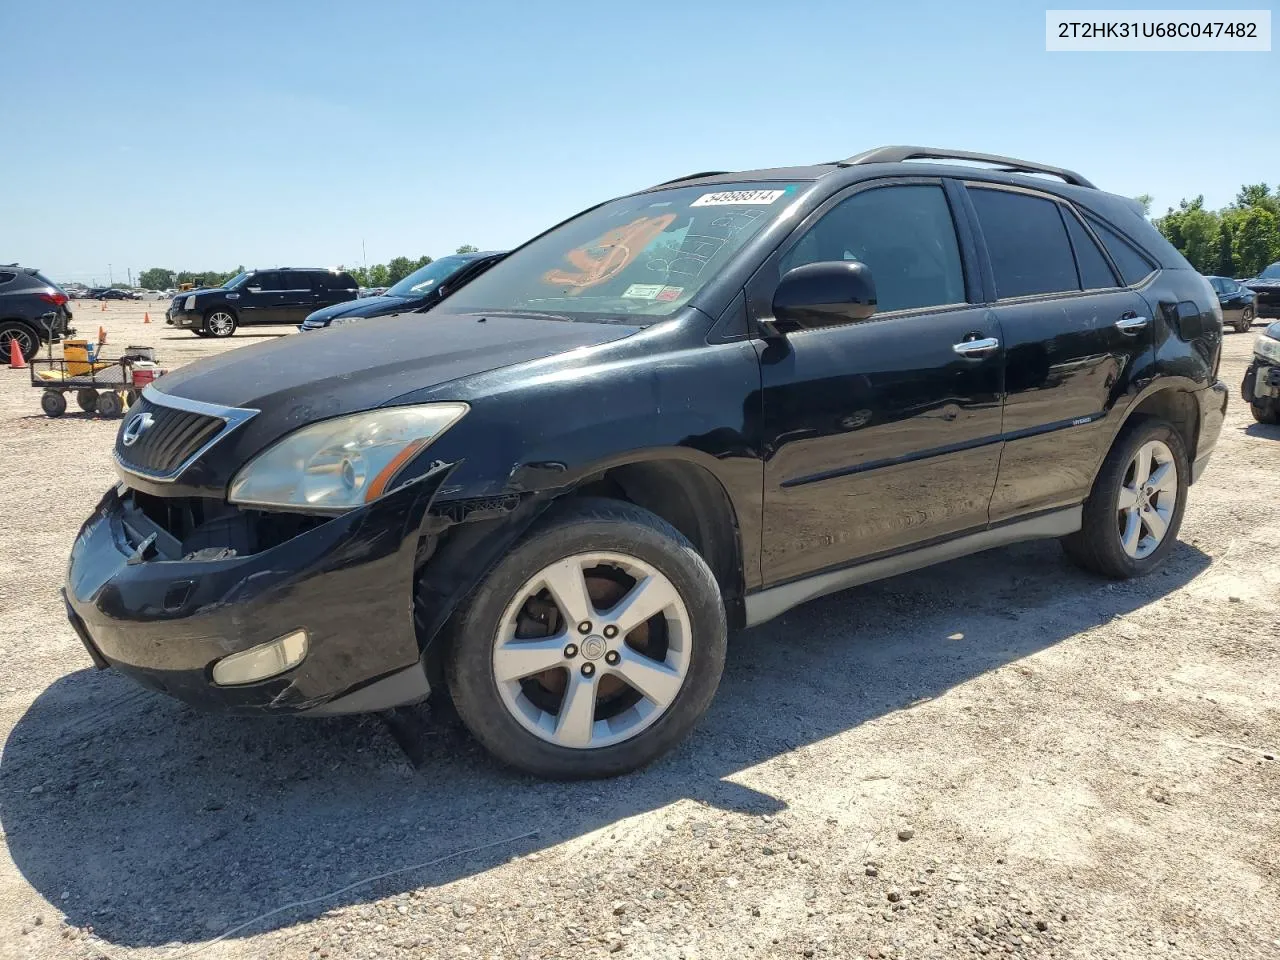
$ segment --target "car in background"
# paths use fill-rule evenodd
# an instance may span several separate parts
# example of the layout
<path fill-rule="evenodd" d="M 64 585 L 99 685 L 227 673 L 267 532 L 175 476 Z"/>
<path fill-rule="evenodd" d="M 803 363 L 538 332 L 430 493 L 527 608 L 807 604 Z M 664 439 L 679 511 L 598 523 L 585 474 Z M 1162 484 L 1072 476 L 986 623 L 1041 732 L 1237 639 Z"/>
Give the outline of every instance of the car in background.
<path fill-rule="evenodd" d="M 316 309 L 357 299 L 358 288 L 354 278 L 347 272 L 318 268 L 273 268 L 243 272 L 219 287 L 198 289 L 176 295 L 166 313 L 166 324 L 190 330 L 199 337 L 230 337 L 241 325 L 278 324 L 298 325 Z"/>
<path fill-rule="evenodd" d="M 1256 316 L 1263 318 L 1280 318 L 1280 260 L 1264 268 L 1257 277 L 1244 281 L 1244 285 L 1256 295 Z"/>
<path fill-rule="evenodd" d="M 1231 326 L 1238 332 L 1247 332 L 1251 327 L 1256 314 L 1255 293 L 1232 278 L 1206 275 L 1206 278 L 1216 293 L 1223 313 L 1223 326 Z"/>
<path fill-rule="evenodd" d="M 418 269 L 379 295 L 326 307 L 312 313 L 304 320 L 299 329 L 306 332 L 364 318 L 430 309 L 454 291 L 482 273 L 506 255 L 506 251 L 486 251 L 442 257 Z"/>
<path fill-rule="evenodd" d="M 119 300 L 134 299 L 134 294 L 128 291 L 112 287 L 96 287 L 90 289 L 85 295 L 86 298 L 100 300 Z"/>
<path fill-rule="evenodd" d="M 34 268 L 10 264 L 0 266 L 0 363 L 8 364 L 11 356 L 11 343 L 16 342 L 24 359 L 28 360 L 38 352 L 42 344 L 56 342 L 76 332 L 70 326 L 72 314 L 68 306 L 69 298 L 64 291 Z"/>
<path fill-rule="evenodd" d="M 1253 417 L 1260 423 L 1273 425 L 1280 424 L 1280 321 L 1271 324 L 1258 336 L 1254 344 L 1252 361 L 1245 374 L 1241 387 L 1242 397 L 1250 406 Z"/>

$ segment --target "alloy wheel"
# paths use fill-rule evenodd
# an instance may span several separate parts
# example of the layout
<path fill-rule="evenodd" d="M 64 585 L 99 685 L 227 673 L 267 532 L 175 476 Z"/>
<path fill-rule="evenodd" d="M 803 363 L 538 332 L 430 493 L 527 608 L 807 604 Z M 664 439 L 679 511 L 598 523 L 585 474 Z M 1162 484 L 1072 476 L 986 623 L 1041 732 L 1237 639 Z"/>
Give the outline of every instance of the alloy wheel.
<path fill-rule="evenodd" d="M 11 341 L 17 341 L 18 347 L 24 359 L 33 355 L 36 349 L 34 341 L 30 334 L 21 328 L 0 331 L 0 362 L 8 363 L 11 355 Z"/>
<path fill-rule="evenodd" d="M 689 670 L 693 642 L 690 616 L 673 583 L 650 563 L 612 551 L 575 554 L 550 565 L 526 581 L 503 613 L 492 656 L 493 677 L 504 705 L 521 726 L 546 742 L 571 749 L 594 749 L 630 740 L 657 721 L 675 701 Z"/>
<path fill-rule="evenodd" d="M 1129 557 L 1139 560 L 1145 559 L 1160 545 L 1166 534 L 1177 503 L 1179 477 L 1172 451 L 1162 440 L 1149 440 L 1140 447 L 1127 467 L 1117 501 L 1117 525 L 1122 547 Z"/>
<path fill-rule="evenodd" d="M 215 336 L 221 337 L 231 335 L 234 331 L 235 323 L 234 319 L 230 314 L 223 311 L 217 311 L 210 315 L 207 322 L 208 330 Z"/>

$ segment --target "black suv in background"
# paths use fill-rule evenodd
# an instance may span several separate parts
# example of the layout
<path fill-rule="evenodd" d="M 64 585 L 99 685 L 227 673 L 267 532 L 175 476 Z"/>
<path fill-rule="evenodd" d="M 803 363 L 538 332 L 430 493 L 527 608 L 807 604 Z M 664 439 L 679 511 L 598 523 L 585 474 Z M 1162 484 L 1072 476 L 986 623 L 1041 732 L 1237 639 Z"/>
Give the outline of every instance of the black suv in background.
<path fill-rule="evenodd" d="M 0 363 L 9 364 L 11 354 L 11 342 L 16 341 L 24 358 L 28 360 L 38 352 L 42 344 L 59 340 L 76 332 L 70 326 L 72 315 L 67 294 L 35 268 L 0 264 Z"/>
<path fill-rule="evenodd" d="M 319 309 L 305 319 L 300 328 L 304 332 L 340 325 L 359 319 L 430 309 L 451 293 L 483 272 L 504 256 L 507 251 L 485 251 L 472 253 L 449 255 L 427 264 L 405 277 L 383 293 Z"/>
<path fill-rule="evenodd" d="M 1257 277 L 1241 282 L 1256 295 L 1257 317 L 1273 319 L 1280 318 L 1280 260 L 1264 268 Z"/>
<path fill-rule="evenodd" d="M 759 624 L 813 597 L 992 547 L 1054 537 L 1083 568 L 1117 580 L 1148 574 L 1174 550 L 1189 487 L 1203 472 L 1223 426 L 1228 389 L 1216 378 L 1223 334 L 1217 294 L 1126 198 L 1106 194 L 1072 171 L 983 154 L 889 147 L 819 165 L 690 176 L 600 204 L 531 240 L 433 308 L 428 337 L 415 314 L 262 344 L 184 366 L 147 388 L 122 425 L 114 452 L 120 483 L 107 491 L 73 543 L 65 590 L 71 621 L 95 662 L 190 703 L 232 710 L 316 715 L 382 709 L 446 691 L 475 737 L 504 761 L 542 776 L 587 777 L 624 773 L 660 755 L 686 735 L 713 699 L 726 657 L 726 630 Z M 916 158 L 978 161 L 989 166 L 919 163 Z"/>
<path fill-rule="evenodd" d="M 358 287 L 353 277 L 346 272 L 316 268 L 274 268 L 243 272 L 219 287 L 199 289 L 174 297 L 166 315 L 166 324 L 190 330 L 198 336 L 229 337 L 242 325 L 269 324 L 299 325 L 307 315 L 319 308 L 356 299 L 358 295 Z"/>

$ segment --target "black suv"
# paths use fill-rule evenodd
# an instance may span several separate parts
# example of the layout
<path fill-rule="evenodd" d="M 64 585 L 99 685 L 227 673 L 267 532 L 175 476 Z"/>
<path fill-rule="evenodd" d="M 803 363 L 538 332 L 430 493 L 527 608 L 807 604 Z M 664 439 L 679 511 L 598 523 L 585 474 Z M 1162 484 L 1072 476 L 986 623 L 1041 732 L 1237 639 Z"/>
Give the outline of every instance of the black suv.
<path fill-rule="evenodd" d="M 71 620 L 94 660 L 190 703 L 225 709 L 318 715 L 389 708 L 445 689 L 467 726 L 500 759 L 536 774 L 569 778 L 617 774 L 652 760 L 684 737 L 712 700 L 726 655 L 726 630 L 758 624 L 816 596 L 966 554 L 1030 538 L 1059 538 L 1074 561 L 1108 578 L 1146 575 L 1173 550 L 1189 486 L 1203 471 L 1223 425 L 1228 390 L 1216 379 L 1223 325 L 1215 292 L 1125 198 L 1108 195 L 1070 171 L 984 154 L 891 147 L 816 166 L 693 175 L 598 205 L 529 241 L 433 309 L 429 335 L 414 314 L 258 346 L 185 366 L 150 387 L 122 425 L 114 451 L 120 479 L 85 523 L 73 547 L 65 591 Z M 915 163 L 916 158 L 976 160 L 991 166 Z"/>
<path fill-rule="evenodd" d="M 219 287 L 198 289 L 174 297 L 166 314 L 166 324 L 187 329 L 202 337 L 230 337 L 240 325 L 266 324 L 284 324 L 299 325 L 307 315 L 319 308 L 356 299 L 359 287 L 347 272 L 314 268 L 273 268 L 243 272 Z"/>
<path fill-rule="evenodd" d="M 69 299 L 64 291 L 34 268 L 10 264 L 0 266 L 0 364 L 8 364 L 11 356 L 11 342 L 16 342 L 24 359 L 28 360 L 37 353 L 43 343 L 56 342 L 76 332 L 70 326 L 72 315 L 68 305 Z"/>
<path fill-rule="evenodd" d="M 1244 286 L 1253 292 L 1257 299 L 1257 316 L 1261 318 L 1280 319 L 1280 260 L 1264 268 L 1257 277 L 1242 282 Z"/>

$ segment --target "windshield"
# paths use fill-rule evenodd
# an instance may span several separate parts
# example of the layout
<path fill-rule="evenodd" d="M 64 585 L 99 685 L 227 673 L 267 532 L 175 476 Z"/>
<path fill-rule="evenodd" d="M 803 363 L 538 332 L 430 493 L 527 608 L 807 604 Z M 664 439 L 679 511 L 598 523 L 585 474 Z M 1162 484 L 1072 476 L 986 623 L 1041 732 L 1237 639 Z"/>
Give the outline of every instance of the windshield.
<path fill-rule="evenodd" d="M 224 283 L 220 285 L 226 289 L 232 289 L 241 285 L 250 275 L 248 272 L 242 272 Z"/>
<path fill-rule="evenodd" d="M 782 213 L 799 194 L 800 184 L 744 183 L 669 189 L 613 200 L 558 227 L 510 255 L 445 300 L 437 309 L 450 313 L 546 313 L 569 316 L 626 316 L 629 322 L 634 318 L 669 316 L 689 301 L 751 237 Z"/>
<path fill-rule="evenodd" d="M 1280 262 L 1272 264 L 1264 269 L 1259 276 L 1260 279 L 1280 279 Z"/>
<path fill-rule="evenodd" d="M 398 282 L 387 291 L 387 295 L 408 298 L 423 296 L 429 292 L 476 257 L 452 255 L 434 261 L 418 269 Z"/>

